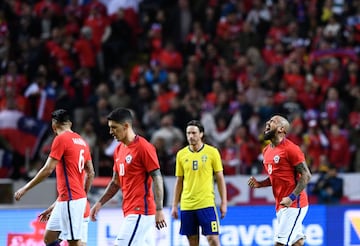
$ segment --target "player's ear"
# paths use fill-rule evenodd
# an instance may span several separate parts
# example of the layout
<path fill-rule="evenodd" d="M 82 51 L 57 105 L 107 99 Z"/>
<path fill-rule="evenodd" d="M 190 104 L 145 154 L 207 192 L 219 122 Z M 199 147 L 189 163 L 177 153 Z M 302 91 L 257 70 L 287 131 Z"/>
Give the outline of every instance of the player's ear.
<path fill-rule="evenodd" d="M 286 134 L 287 132 L 286 133 L 286 128 L 283 126 L 281 126 L 280 129 L 280 131 L 278 132 Z"/>
<path fill-rule="evenodd" d="M 124 122 L 123 125 L 126 129 L 130 128 L 130 124 L 128 122 Z"/>

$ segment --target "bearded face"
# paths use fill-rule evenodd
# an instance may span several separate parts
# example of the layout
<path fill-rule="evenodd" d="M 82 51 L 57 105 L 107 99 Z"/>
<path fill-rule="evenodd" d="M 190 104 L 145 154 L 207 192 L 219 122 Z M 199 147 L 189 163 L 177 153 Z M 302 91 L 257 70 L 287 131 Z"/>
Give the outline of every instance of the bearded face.
<path fill-rule="evenodd" d="M 265 129 L 264 134 L 264 140 L 270 140 L 274 138 L 276 133 L 277 128 L 276 130 L 276 128 L 271 130 L 270 129 L 268 130 Z"/>

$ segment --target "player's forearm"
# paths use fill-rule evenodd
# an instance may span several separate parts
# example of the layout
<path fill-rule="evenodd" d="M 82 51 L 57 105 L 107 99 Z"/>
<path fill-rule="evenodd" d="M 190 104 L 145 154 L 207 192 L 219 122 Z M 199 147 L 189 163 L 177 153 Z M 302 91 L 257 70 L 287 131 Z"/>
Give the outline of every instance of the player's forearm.
<path fill-rule="evenodd" d="M 265 178 L 267 179 L 258 182 L 259 184 L 259 188 L 264 187 L 266 187 L 271 186 L 271 182 L 269 177 Z"/>
<path fill-rule="evenodd" d="M 27 191 L 31 189 L 44 180 L 52 173 L 52 170 L 51 170 L 45 166 L 36 174 L 36 175 L 33 179 L 26 184 L 25 187 Z"/>
<path fill-rule="evenodd" d="M 95 174 L 92 163 L 88 165 L 86 165 L 86 173 L 85 186 L 84 188 L 86 193 L 88 193 L 89 192 L 94 179 Z"/>
<path fill-rule="evenodd" d="M 163 180 L 161 175 L 158 175 L 153 177 L 154 185 L 154 191 L 155 199 L 156 209 L 157 211 L 163 209 L 163 199 L 164 195 Z"/>
<path fill-rule="evenodd" d="M 183 190 L 183 184 L 181 180 L 181 182 L 177 180 L 177 181 L 175 185 L 174 192 L 174 196 L 172 205 L 173 207 L 177 207 L 180 202 L 182 190 Z"/>
<path fill-rule="evenodd" d="M 112 180 L 108 185 L 103 195 L 98 202 L 102 205 L 103 205 L 107 202 L 117 193 L 119 189 L 119 185 L 117 184 Z"/>
<path fill-rule="evenodd" d="M 54 208 L 56 203 L 56 201 L 45 210 L 51 212 Z"/>
<path fill-rule="evenodd" d="M 298 196 L 307 186 L 311 178 L 311 174 L 308 168 L 306 163 L 302 163 L 296 166 L 296 171 L 301 174 L 301 175 L 293 192 L 294 195 Z"/>
<path fill-rule="evenodd" d="M 302 176 L 298 181 L 298 182 L 293 192 L 293 194 L 297 196 L 306 188 L 309 181 L 308 182 L 307 178 Z"/>
<path fill-rule="evenodd" d="M 218 173 L 216 175 L 217 184 L 219 193 L 220 194 L 221 202 L 226 204 L 227 202 L 227 193 L 225 181 L 224 177 L 222 172 Z"/>
<path fill-rule="evenodd" d="M 85 180 L 85 190 L 86 194 L 88 194 L 91 188 L 92 183 L 94 178 L 94 176 L 87 176 Z"/>

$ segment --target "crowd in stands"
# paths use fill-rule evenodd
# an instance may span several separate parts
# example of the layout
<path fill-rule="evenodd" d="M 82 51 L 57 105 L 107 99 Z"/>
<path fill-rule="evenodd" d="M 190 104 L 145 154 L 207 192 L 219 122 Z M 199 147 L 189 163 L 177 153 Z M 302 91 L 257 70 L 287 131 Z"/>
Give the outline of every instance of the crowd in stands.
<path fill-rule="evenodd" d="M 69 109 L 73 116 L 73 126 L 90 144 L 99 176 L 109 176 L 112 172 L 112 152 L 115 144 L 109 133 L 106 116 L 114 107 L 127 107 L 133 110 L 137 132 L 152 141 L 157 149 L 163 174 L 174 175 L 175 152 L 186 143 L 184 134 L 186 123 L 192 119 L 200 119 L 205 127 L 207 141 L 220 149 L 226 175 L 261 173 L 262 130 L 267 119 L 275 113 L 286 116 L 293 126 L 287 137 L 302 147 L 312 172 L 326 172 L 328 166 L 335 166 L 338 172 L 360 172 L 360 79 L 359 67 L 360 37 L 360 0 L 198 0 L 134 0 L 130 1 L 116 0 L 103 1 L 97 0 L 3 0 L 0 6 L 0 134 L 8 119 L 19 113 L 50 124 L 50 112 L 56 108 Z M 2 177 L 18 178 L 28 176 L 31 170 L 24 170 L 24 163 L 29 162 L 29 167 L 37 170 L 47 156 L 52 137 L 51 129 L 48 129 L 35 153 L 29 157 L 17 152 L 6 135 L 2 134 L 0 140 L 1 167 L 9 171 L 0 172 Z"/>

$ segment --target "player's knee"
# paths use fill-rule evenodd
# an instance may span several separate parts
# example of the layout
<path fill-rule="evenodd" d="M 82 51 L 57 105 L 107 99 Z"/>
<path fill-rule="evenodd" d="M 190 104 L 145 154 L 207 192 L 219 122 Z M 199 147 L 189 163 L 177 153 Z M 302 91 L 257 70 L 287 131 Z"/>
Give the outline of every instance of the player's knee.
<path fill-rule="evenodd" d="M 44 239 L 44 241 L 46 245 L 47 246 L 60 246 L 60 242 L 57 240 L 49 243 L 49 241 L 48 243 L 46 239 Z"/>
<path fill-rule="evenodd" d="M 190 246 L 197 245 L 199 245 L 199 236 L 195 235 L 191 235 L 193 236 L 187 236 L 189 243 Z"/>
<path fill-rule="evenodd" d="M 220 244 L 218 235 L 209 235 L 211 236 L 207 236 L 207 239 L 210 246 L 219 246 Z"/>
<path fill-rule="evenodd" d="M 303 246 L 304 244 L 304 239 L 300 239 L 291 246 Z"/>
<path fill-rule="evenodd" d="M 69 246 L 82 246 L 83 245 L 81 241 L 79 240 L 69 240 L 68 242 Z"/>

